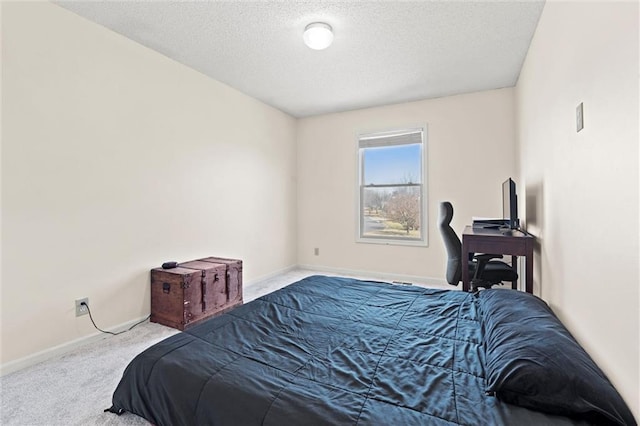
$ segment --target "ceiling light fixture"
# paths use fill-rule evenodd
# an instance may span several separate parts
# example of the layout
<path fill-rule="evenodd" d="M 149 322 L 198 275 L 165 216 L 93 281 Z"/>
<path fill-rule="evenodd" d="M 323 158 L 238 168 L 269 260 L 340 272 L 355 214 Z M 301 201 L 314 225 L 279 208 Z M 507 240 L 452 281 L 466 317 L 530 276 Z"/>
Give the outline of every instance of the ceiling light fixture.
<path fill-rule="evenodd" d="M 316 50 L 322 50 L 328 47 L 332 42 L 334 37 L 331 26 L 325 23 L 319 22 L 315 22 L 306 26 L 303 36 L 305 44 L 310 48 Z"/>

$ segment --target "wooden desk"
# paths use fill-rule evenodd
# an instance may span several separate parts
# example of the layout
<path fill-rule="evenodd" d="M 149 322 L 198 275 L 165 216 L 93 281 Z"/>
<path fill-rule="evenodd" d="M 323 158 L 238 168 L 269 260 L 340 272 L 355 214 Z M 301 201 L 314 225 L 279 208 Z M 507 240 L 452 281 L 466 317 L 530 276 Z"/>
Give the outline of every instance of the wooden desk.
<path fill-rule="evenodd" d="M 533 293 L 533 249 L 535 240 L 533 236 L 524 232 L 515 230 L 509 231 L 503 231 L 495 229 L 475 229 L 471 226 L 467 226 L 462 235 L 462 259 L 468 259 L 469 253 L 484 253 L 510 255 L 512 256 L 512 266 L 517 270 L 517 256 L 525 256 L 525 280 L 527 293 Z M 462 271 L 463 291 L 469 291 L 470 283 L 469 269 L 463 267 Z M 519 279 L 522 280 L 522 274 L 519 273 Z"/>

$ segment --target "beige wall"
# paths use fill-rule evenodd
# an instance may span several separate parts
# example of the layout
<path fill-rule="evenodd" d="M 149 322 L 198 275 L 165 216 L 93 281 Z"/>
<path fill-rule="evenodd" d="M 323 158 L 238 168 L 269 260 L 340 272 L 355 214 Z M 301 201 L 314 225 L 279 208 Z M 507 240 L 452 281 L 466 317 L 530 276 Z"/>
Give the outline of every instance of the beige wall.
<path fill-rule="evenodd" d="M 437 228 L 438 207 L 440 200 L 452 201 L 455 210 L 453 227 L 460 232 L 473 216 L 501 217 L 502 213 L 501 183 L 516 172 L 514 97 L 513 89 L 497 90 L 301 119 L 298 126 L 298 264 L 342 270 L 377 272 L 443 282 L 446 258 L 444 246 Z M 356 243 L 357 217 L 357 145 L 356 138 L 359 133 L 398 128 L 421 124 L 427 124 L 428 233 L 430 246 L 424 247 Z M 315 247 L 320 248 L 320 256 L 313 255 Z"/>
<path fill-rule="evenodd" d="M 540 243 L 536 260 L 535 291 L 544 298 L 615 384 L 635 413 L 640 419 L 639 392 L 639 218 L 638 43 L 638 2 L 559 2 L 551 1 L 546 4 L 517 86 L 518 132 L 522 187 L 525 191 L 527 229 L 537 235 Z M 576 105 L 584 103 L 584 129 L 577 134 L 575 120 Z"/>
<path fill-rule="evenodd" d="M 2 364 L 95 333 L 88 317 L 75 318 L 74 299 L 88 296 L 97 323 L 105 329 L 149 314 L 149 269 L 169 260 L 183 261 L 214 254 L 245 260 L 244 278 L 249 282 L 296 264 L 295 171 L 295 119 L 50 3 L 2 3 Z"/>

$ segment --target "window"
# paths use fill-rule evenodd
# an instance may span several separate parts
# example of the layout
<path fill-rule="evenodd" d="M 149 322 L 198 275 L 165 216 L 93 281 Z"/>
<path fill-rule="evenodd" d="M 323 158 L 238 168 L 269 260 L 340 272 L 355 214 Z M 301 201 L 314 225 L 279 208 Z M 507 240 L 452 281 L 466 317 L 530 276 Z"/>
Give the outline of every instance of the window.
<path fill-rule="evenodd" d="M 359 163 L 359 230 L 358 241 L 390 244 L 427 245 L 426 233 L 425 196 L 424 176 L 425 128 L 415 128 L 397 131 L 360 135 L 358 139 Z"/>

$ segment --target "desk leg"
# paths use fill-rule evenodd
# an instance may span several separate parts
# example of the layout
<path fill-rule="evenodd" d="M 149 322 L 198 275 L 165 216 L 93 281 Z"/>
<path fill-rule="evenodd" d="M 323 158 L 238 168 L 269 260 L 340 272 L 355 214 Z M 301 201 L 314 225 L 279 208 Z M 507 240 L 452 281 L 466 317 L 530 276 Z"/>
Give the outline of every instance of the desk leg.
<path fill-rule="evenodd" d="M 525 267 L 526 271 L 526 292 L 532 294 L 533 294 L 533 253 L 529 251 L 525 257 L 525 261 L 526 265 Z"/>
<path fill-rule="evenodd" d="M 462 290 L 465 292 L 469 292 L 470 288 L 470 282 L 468 262 L 469 257 L 469 253 L 468 244 L 463 237 L 462 246 L 462 257 L 461 261 L 462 265 L 461 270 L 462 268 L 462 281 L 463 285 Z"/>
<path fill-rule="evenodd" d="M 519 265 L 519 260 L 517 256 L 511 256 L 511 265 L 517 274 L 518 273 Z M 520 284 L 522 280 L 521 277 L 520 279 L 512 283 L 512 289 L 517 290 L 519 290 Z M 520 277 L 520 274 L 517 275 Z"/>

